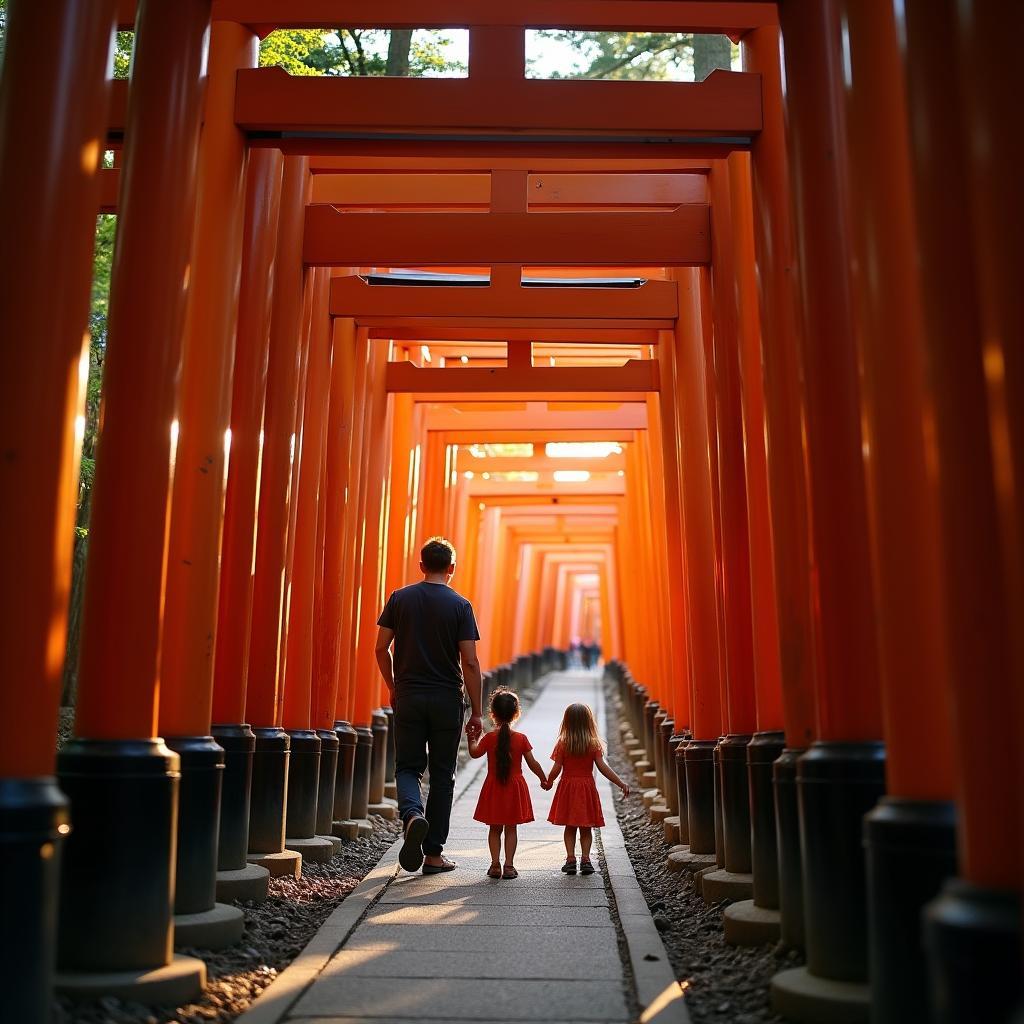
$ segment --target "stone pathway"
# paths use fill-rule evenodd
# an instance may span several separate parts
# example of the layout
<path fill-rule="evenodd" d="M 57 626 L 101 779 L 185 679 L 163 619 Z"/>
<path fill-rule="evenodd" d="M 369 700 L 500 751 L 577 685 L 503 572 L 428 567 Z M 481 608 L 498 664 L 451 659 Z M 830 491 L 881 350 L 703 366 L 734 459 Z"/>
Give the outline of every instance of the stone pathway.
<path fill-rule="evenodd" d="M 625 851 L 607 780 L 596 777 L 607 822 L 594 852 L 600 854 L 599 872 L 589 877 L 562 875 L 562 829 L 546 822 L 552 794 L 543 792 L 527 769 L 537 822 L 520 827 L 516 880 L 489 880 L 486 828 L 472 818 L 484 774 L 484 759 L 470 764 L 460 776 L 446 853 L 459 863 L 458 871 L 434 876 L 395 874 L 397 845 L 382 860 L 375 889 L 361 894 L 366 909 L 361 919 L 326 926 L 319 945 L 323 960 L 292 978 L 292 996 L 288 996 L 287 973 L 266 995 L 284 982 L 279 996 L 241 1018 L 312 1024 L 389 1024 L 534 1021 L 684 1024 L 687 1020 L 684 1002 Z M 603 693 L 599 673 L 580 670 L 554 674 L 518 726 L 530 738 L 539 761 L 547 769 L 564 707 L 575 701 L 589 702 L 603 723 Z"/>

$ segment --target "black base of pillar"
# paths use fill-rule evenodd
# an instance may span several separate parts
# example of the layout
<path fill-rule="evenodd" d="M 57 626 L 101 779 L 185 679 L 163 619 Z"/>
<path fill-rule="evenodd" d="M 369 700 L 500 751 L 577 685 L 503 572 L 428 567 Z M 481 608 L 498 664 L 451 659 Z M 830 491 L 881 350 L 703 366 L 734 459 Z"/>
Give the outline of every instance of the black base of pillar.
<path fill-rule="evenodd" d="M 663 800 L 671 815 L 677 814 L 677 800 L 676 795 L 674 749 L 671 743 L 671 737 L 674 731 L 674 722 L 671 718 L 667 718 L 661 722 L 660 728 L 659 747 L 661 754 L 661 762 L 659 778 L 659 787 Z"/>
<path fill-rule="evenodd" d="M 724 737 L 720 737 L 713 751 L 714 779 L 714 819 L 716 868 L 725 869 L 725 858 L 723 796 L 721 757 L 721 744 Z"/>
<path fill-rule="evenodd" d="M 782 754 L 784 747 L 784 733 L 767 731 L 755 733 L 746 749 L 748 780 L 750 795 L 751 849 L 751 868 L 753 876 L 753 901 L 756 906 L 767 909 L 777 909 L 779 905 L 779 869 L 775 806 L 772 782 L 772 764 Z"/>
<path fill-rule="evenodd" d="M 793 748 L 784 750 L 771 767 L 775 800 L 777 848 L 779 860 L 779 879 L 780 939 L 785 945 L 803 950 L 806 940 L 803 891 L 803 859 L 800 835 L 799 804 L 796 785 L 797 762 L 805 751 Z"/>
<path fill-rule="evenodd" d="M 388 706 L 382 709 L 387 718 L 388 727 L 386 757 L 385 783 L 395 783 L 396 761 L 396 743 L 394 725 L 394 712 L 392 707 Z"/>
<path fill-rule="evenodd" d="M 216 880 L 222 779 L 224 770 L 224 751 L 211 735 L 188 737 L 167 737 L 165 741 L 168 747 L 179 755 L 181 776 L 179 788 L 174 911 L 176 915 L 201 913 L 212 909 L 216 901 Z"/>
<path fill-rule="evenodd" d="M 884 794 L 884 745 L 879 743 L 816 742 L 797 762 L 797 781 L 803 861 L 807 967 L 813 976 L 836 981 L 865 982 L 868 976 L 867 903 L 865 864 L 862 834 L 864 817 Z"/>
<path fill-rule="evenodd" d="M 642 727 L 643 731 L 641 735 L 647 755 L 647 759 L 653 769 L 655 755 L 654 740 L 654 719 L 660 707 L 656 701 L 646 700 L 643 707 Z"/>
<path fill-rule="evenodd" d="M 373 731 L 367 727 L 356 727 L 357 739 L 353 770 L 351 815 L 352 819 L 366 819 L 368 812 L 370 779 L 372 768 L 373 744 Z"/>
<path fill-rule="evenodd" d="M 214 738 L 224 751 L 224 767 L 222 780 L 218 848 L 218 871 L 235 871 L 244 869 L 247 865 L 250 803 L 255 735 L 248 724 L 242 723 L 235 725 L 214 725 L 211 730 Z"/>
<path fill-rule="evenodd" d="M 656 776 L 656 787 L 660 793 L 664 793 L 665 784 L 664 779 L 664 761 L 662 739 L 662 724 L 668 717 L 666 711 L 659 707 L 655 713 L 652 724 L 652 746 L 648 751 L 648 759 Z"/>
<path fill-rule="evenodd" d="M 1014 1017 L 1022 995 L 1021 957 L 1021 897 L 1017 892 L 984 888 L 959 879 L 949 879 L 938 896 L 924 911 L 924 928 L 934 1020 L 938 1024 L 1008 1024 Z"/>
<path fill-rule="evenodd" d="M 320 738 L 314 730 L 288 730 L 291 754 L 288 775 L 286 817 L 286 839 L 301 839 L 312 838 L 316 832 L 317 799 L 319 784 L 320 750 Z"/>
<path fill-rule="evenodd" d="M 689 829 L 688 825 L 685 756 L 685 747 L 689 740 L 684 733 L 677 733 L 672 736 L 671 741 L 674 751 L 672 766 L 674 773 L 674 785 L 676 800 L 676 813 L 679 818 L 679 843 L 688 845 L 689 837 Z"/>
<path fill-rule="evenodd" d="M 388 733 L 388 721 L 387 717 L 382 709 L 376 709 L 372 715 L 373 752 L 372 750 L 369 795 L 368 799 L 370 804 L 379 804 L 383 801 L 386 770 Z"/>
<path fill-rule="evenodd" d="M 321 746 L 318 781 L 316 820 L 316 835 L 330 836 L 332 831 L 339 744 L 337 736 L 333 730 L 316 730 Z"/>
<path fill-rule="evenodd" d="M 749 734 L 729 734 L 723 738 L 718 747 L 722 788 L 722 823 L 725 871 L 746 874 L 752 872 L 751 846 L 750 792 L 747 765 L 747 749 L 753 737 Z"/>
<path fill-rule="evenodd" d="M 691 852 L 697 854 L 715 854 L 715 779 L 714 752 L 718 740 L 692 740 L 682 748 L 685 763 L 688 840 Z"/>
<path fill-rule="evenodd" d="M 71 739 L 58 756 L 58 780 L 72 807 L 72 829 L 64 851 L 59 900 L 58 967 L 65 971 L 105 972 L 153 968 L 169 964 L 172 956 L 174 877 L 180 758 L 159 739 L 97 740 Z"/>
<path fill-rule="evenodd" d="M 254 728 L 255 738 L 250 808 L 249 853 L 279 853 L 284 852 L 286 803 L 289 771 L 290 741 L 288 734 L 280 727 Z"/>
<path fill-rule="evenodd" d="M 57 901 L 62 850 L 69 827 L 68 803 L 53 777 L 0 780 L 0 898 L 0 977 L 5 1017 L 28 1024 L 45 1024 L 51 1020 L 52 983 L 57 943 Z"/>
<path fill-rule="evenodd" d="M 355 751 L 357 740 L 357 733 L 350 723 L 336 720 L 334 730 L 339 742 L 337 769 L 335 784 L 333 817 L 335 821 L 343 821 L 352 819 L 352 799 Z"/>
<path fill-rule="evenodd" d="M 886 797 L 864 818 L 864 844 L 866 849 L 872 1024 L 905 1024 L 906 1020 L 930 1020 L 927 968 L 922 941 L 922 908 L 938 895 L 943 883 L 956 872 L 955 812 L 952 803 L 915 801 Z"/>

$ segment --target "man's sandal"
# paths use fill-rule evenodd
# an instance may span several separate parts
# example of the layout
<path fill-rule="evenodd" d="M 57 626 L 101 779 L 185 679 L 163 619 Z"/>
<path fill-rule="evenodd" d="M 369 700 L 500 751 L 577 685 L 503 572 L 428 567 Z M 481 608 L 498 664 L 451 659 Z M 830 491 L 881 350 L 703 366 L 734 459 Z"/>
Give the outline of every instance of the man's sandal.
<path fill-rule="evenodd" d="M 429 827 L 427 819 L 421 815 L 416 814 L 409 817 L 406 822 L 404 832 L 404 841 L 399 853 L 399 865 L 408 872 L 415 872 L 419 870 L 424 860 L 422 844 L 427 834 Z"/>
<path fill-rule="evenodd" d="M 503 870 L 501 876 L 504 879 L 514 879 L 518 877 L 518 871 L 513 867 L 509 865 L 506 865 Z"/>
<path fill-rule="evenodd" d="M 500 866 L 496 864 L 490 866 L 486 873 L 488 878 L 497 879 L 502 879 L 502 870 Z"/>

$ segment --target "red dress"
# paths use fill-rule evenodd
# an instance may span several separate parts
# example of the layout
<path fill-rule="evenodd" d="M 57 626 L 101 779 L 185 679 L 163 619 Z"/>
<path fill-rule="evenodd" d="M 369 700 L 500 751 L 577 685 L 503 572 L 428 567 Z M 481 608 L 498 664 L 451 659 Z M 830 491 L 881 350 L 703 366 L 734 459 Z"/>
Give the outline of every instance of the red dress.
<path fill-rule="evenodd" d="M 509 777 L 504 783 L 497 778 L 496 752 L 498 729 L 484 734 L 479 743 L 477 756 L 487 755 L 488 760 L 487 773 L 474 815 L 475 820 L 491 825 L 514 825 L 533 822 L 534 814 L 528 786 L 522 770 L 523 755 L 533 747 L 524 734 L 513 731 L 511 737 L 512 764 Z"/>
<path fill-rule="evenodd" d="M 548 817 L 549 822 L 557 825 L 581 827 L 600 827 L 605 824 L 600 799 L 593 774 L 596 761 L 601 754 L 600 749 L 581 756 L 565 755 L 560 741 L 551 754 L 553 761 L 562 756 L 562 771 Z"/>

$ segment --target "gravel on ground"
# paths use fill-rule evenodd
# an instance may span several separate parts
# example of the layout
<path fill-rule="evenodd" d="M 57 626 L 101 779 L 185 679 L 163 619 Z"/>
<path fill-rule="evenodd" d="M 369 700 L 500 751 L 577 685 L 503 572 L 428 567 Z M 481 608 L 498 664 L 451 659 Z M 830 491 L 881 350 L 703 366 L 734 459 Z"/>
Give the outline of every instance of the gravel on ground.
<path fill-rule="evenodd" d="M 180 1007 L 151 1007 L 114 998 L 77 1002 L 61 997 L 56 998 L 52 1024 L 227 1024 L 239 1016 L 301 951 L 332 912 L 377 862 L 398 836 L 398 824 L 372 815 L 373 835 L 345 843 L 340 854 L 326 864 L 304 863 L 302 877 L 271 879 L 269 896 L 263 904 L 239 902 L 246 915 L 245 934 L 240 942 L 224 950 L 180 949 L 182 953 L 206 960 L 208 976 L 207 988 L 200 1000 Z"/>
<path fill-rule="evenodd" d="M 624 799 L 616 789 L 615 806 L 630 859 L 678 980 L 684 985 L 686 1004 L 694 1024 L 781 1024 L 785 1019 L 773 1013 L 768 1002 L 769 980 L 777 972 L 804 962 L 798 951 L 771 944 L 755 947 L 737 947 L 725 943 L 721 915 L 729 900 L 706 906 L 687 872 L 670 873 L 665 866 L 668 851 L 662 824 L 652 825 L 642 799 L 643 789 L 623 748 L 619 731 L 620 707 L 615 685 L 609 680 L 606 690 L 608 762 L 630 787 L 630 795 Z"/>

